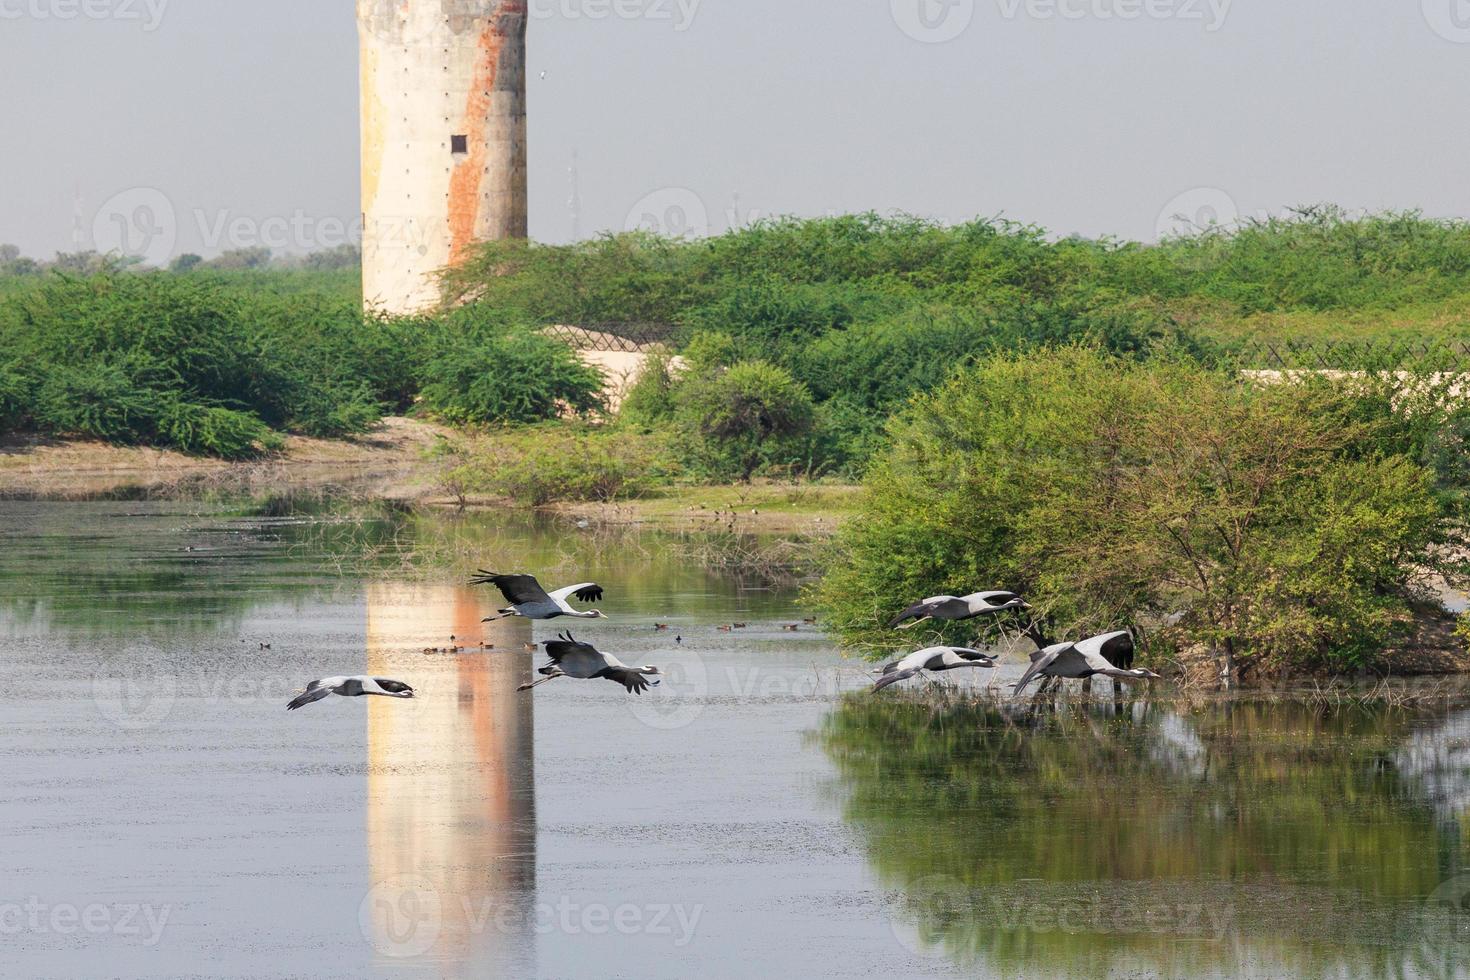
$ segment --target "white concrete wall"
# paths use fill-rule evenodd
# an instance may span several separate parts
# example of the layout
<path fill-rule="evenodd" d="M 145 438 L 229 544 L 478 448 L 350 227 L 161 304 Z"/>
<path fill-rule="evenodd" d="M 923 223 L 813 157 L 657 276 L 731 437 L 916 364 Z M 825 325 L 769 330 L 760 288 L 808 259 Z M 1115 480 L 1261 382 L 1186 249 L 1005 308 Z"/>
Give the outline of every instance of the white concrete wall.
<path fill-rule="evenodd" d="M 474 241 L 527 236 L 525 84 L 526 0 L 357 0 L 361 61 L 363 256 L 364 305 L 396 314 L 419 312 L 440 299 L 434 273 L 461 260 Z M 467 152 L 452 153 L 451 136 L 467 137 Z"/>

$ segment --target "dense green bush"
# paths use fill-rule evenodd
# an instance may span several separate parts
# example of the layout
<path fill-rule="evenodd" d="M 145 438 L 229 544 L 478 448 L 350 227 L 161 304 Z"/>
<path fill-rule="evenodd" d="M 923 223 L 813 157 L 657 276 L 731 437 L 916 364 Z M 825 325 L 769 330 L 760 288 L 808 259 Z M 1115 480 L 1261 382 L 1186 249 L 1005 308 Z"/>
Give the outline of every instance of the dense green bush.
<path fill-rule="evenodd" d="M 584 416 L 602 407 L 603 378 L 598 370 L 582 362 L 567 345 L 479 305 L 453 312 L 427 330 L 427 352 L 420 370 L 421 395 L 425 409 L 452 423 L 535 422 L 557 417 L 565 411 Z"/>
<path fill-rule="evenodd" d="M 761 361 L 746 361 L 727 368 L 716 368 L 685 379 L 675 391 L 675 421 L 686 456 L 712 476 L 749 481 L 758 470 L 775 465 L 800 464 L 805 454 L 803 440 L 812 430 L 815 409 L 809 392 L 784 369 Z"/>
<path fill-rule="evenodd" d="M 1463 421 L 1464 406 L 1395 376 L 1327 378 L 1255 384 L 1181 360 L 1132 361 L 1088 348 L 990 357 L 912 405 L 892 424 L 892 450 L 871 470 L 863 513 L 846 526 L 819 594 L 834 628 L 851 645 L 886 651 L 894 636 L 884 625 L 895 612 L 922 596 L 997 586 L 1021 590 L 1069 637 L 1140 623 L 1181 647 L 1203 644 L 1254 670 L 1323 663 L 1339 668 L 1367 665 L 1425 598 L 1425 572 L 1455 573 L 1463 474 L 1434 466 L 1431 442 Z M 949 629 L 951 639 L 971 639 L 971 627 Z"/>
<path fill-rule="evenodd" d="M 344 405 L 362 397 L 360 389 L 346 387 L 352 364 L 335 363 L 335 375 L 310 373 L 311 344 L 329 345 L 333 329 L 316 323 L 305 329 L 306 314 L 287 301 L 219 290 L 207 284 L 164 274 L 113 274 L 85 280 L 48 275 L 36 288 L 10 296 L 0 306 L 0 376 L 5 377 L 7 424 L 55 434 L 93 437 L 115 442 L 146 442 L 232 458 L 271 447 L 270 427 L 336 434 L 352 430 L 333 417 L 361 426 L 361 421 L 343 413 Z M 258 324 L 264 321 L 294 340 L 295 357 L 274 347 Z M 298 397 L 303 390 L 326 395 L 313 404 Z"/>
<path fill-rule="evenodd" d="M 402 319 L 363 315 L 357 298 L 340 291 L 340 272 L 195 269 L 185 274 L 119 272 L 88 278 L 38 274 L 27 288 L 0 297 L 0 424 L 8 429 L 169 447 L 236 459 L 278 446 L 277 431 L 332 438 L 366 431 L 386 412 L 404 412 L 416 405 L 454 422 L 539 421 L 598 408 L 602 378 L 560 343 L 515 320 L 476 306 L 438 316 Z"/>
<path fill-rule="evenodd" d="M 655 355 L 646 359 L 625 395 L 619 408 L 618 417 L 621 422 L 645 431 L 664 425 L 672 419 L 675 409 L 674 391 L 676 384 L 675 370 L 668 356 Z"/>

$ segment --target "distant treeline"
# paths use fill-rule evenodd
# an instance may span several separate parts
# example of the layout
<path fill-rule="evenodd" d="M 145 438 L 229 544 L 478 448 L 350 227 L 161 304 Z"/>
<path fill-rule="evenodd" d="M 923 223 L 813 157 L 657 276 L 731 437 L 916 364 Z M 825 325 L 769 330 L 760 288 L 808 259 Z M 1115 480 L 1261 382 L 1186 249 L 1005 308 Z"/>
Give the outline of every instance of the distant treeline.
<path fill-rule="evenodd" d="M 362 250 L 356 245 L 344 245 L 303 254 L 282 255 L 265 246 L 231 249 L 210 260 L 194 253 L 185 253 L 175 257 L 168 265 L 168 271 L 184 273 L 199 270 L 303 270 L 323 272 L 345 270 L 360 271 Z M 140 259 L 90 251 L 59 253 L 51 260 L 40 260 L 24 256 L 18 246 L 0 243 L 0 279 L 36 276 L 52 271 L 83 275 L 104 274 L 139 268 Z"/>
<path fill-rule="evenodd" d="M 1041 228 L 989 218 L 950 227 L 902 215 L 773 220 L 707 240 L 670 240 L 632 232 L 565 246 L 489 242 L 444 281 L 448 313 L 401 321 L 362 315 L 355 249 L 284 260 L 250 249 L 207 261 L 181 256 L 168 271 L 130 269 L 97 255 L 61 256 L 47 268 L 0 249 L 0 421 L 7 429 L 150 442 L 229 456 L 260 450 L 284 430 L 328 434 L 358 431 L 384 411 L 428 411 L 458 423 L 535 421 L 598 410 L 600 379 L 539 331 L 551 324 L 660 324 L 680 362 L 651 364 L 617 421 L 626 430 L 652 437 L 692 475 L 724 478 L 768 472 L 857 474 L 886 439 L 884 422 L 916 393 L 935 389 L 959 367 L 997 353 L 1081 342 L 1133 360 L 1166 353 L 1223 364 L 1244 339 L 1470 339 L 1470 225 L 1407 213 L 1353 216 L 1329 206 L 1149 245 L 1107 239 L 1049 238 Z"/>

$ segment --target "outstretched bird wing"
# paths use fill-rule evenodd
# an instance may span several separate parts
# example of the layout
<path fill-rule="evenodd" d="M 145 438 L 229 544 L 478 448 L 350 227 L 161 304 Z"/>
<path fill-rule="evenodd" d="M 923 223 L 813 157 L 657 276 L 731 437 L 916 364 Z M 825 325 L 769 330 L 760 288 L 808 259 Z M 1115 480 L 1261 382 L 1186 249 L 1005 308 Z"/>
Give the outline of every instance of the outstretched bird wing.
<path fill-rule="evenodd" d="M 1081 641 L 1075 645 L 1077 649 L 1093 670 L 1113 669 L 1123 656 L 1133 652 L 1134 642 L 1131 633 L 1125 630 L 1104 634 Z"/>
<path fill-rule="evenodd" d="M 594 676 L 611 680 L 624 686 L 629 693 L 640 695 L 650 687 L 650 683 L 644 675 L 628 667 L 608 667 Z"/>
<path fill-rule="evenodd" d="M 952 648 L 948 651 L 952 653 L 960 659 L 969 662 L 990 662 L 993 666 L 993 657 L 983 652 L 969 648 Z"/>
<path fill-rule="evenodd" d="M 565 601 L 574 596 L 580 601 L 586 603 L 597 603 L 603 599 L 604 592 L 603 588 L 595 583 L 583 583 L 554 591 L 549 594 L 551 599 L 558 602 Z"/>
<path fill-rule="evenodd" d="M 607 658 L 592 645 L 576 641 L 570 632 L 564 632 L 555 640 L 546 642 L 546 651 L 553 664 L 559 667 L 568 667 L 573 662 L 587 662 L 594 661 L 605 665 Z"/>
<path fill-rule="evenodd" d="M 922 665 L 906 669 L 890 672 L 876 681 L 872 689 L 873 694 L 880 691 L 886 687 L 914 676 L 922 670 Z"/>
<path fill-rule="evenodd" d="M 502 575 L 482 570 L 471 581 L 471 585 L 494 585 L 511 605 L 521 605 L 552 601 L 550 597 L 534 576 L 528 575 Z"/>
<path fill-rule="evenodd" d="M 1034 656 L 1030 665 L 1019 681 L 1014 685 L 1014 692 L 1019 694 L 1035 676 L 1050 666 L 1063 654 L 1076 648 L 1073 644 L 1059 644 L 1059 645 L 1040 652 Z"/>
<path fill-rule="evenodd" d="M 296 697 L 288 703 L 287 710 L 292 711 L 330 696 L 333 692 L 332 688 L 324 685 L 321 681 L 312 681 L 306 691 Z"/>
<path fill-rule="evenodd" d="M 968 607 L 963 601 L 951 596 L 945 596 L 926 599 L 907 608 L 890 622 L 889 627 L 895 627 L 909 619 L 919 619 L 936 616 L 948 611 L 960 614 L 968 614 Z"/>

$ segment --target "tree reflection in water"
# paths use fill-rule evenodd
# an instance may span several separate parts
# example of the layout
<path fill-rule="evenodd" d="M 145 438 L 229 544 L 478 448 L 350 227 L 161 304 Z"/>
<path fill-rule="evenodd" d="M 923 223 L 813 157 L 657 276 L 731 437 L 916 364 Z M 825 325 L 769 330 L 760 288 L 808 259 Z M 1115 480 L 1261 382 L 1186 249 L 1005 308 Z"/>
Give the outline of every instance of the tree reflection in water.
<path fill-rule="evenodd" d="M 1300 703 L 1218 703 L 1192 711 L 1138 701 L 1115 710 L 1111 705 L 930 706 L 919 701 L 852 696 L 832 711 L 818 736 L 838 770 L 846 821 L 857 831 L 888 900 L 897 938 L 921 955 L 939 953 L 963 965 L 985 966 L 1002 974 L 1288 975 L 1463 976 L 1470 968 L 1465 897 L 1469 896 L 1470 810 L 1466 748 L 1431 750 L 1464 734 L 1465 716 L 1418 708 L 1314 706 Z"/>

